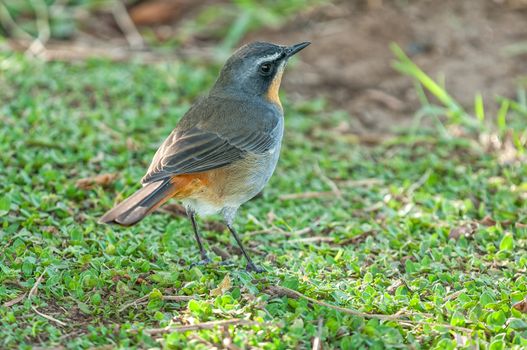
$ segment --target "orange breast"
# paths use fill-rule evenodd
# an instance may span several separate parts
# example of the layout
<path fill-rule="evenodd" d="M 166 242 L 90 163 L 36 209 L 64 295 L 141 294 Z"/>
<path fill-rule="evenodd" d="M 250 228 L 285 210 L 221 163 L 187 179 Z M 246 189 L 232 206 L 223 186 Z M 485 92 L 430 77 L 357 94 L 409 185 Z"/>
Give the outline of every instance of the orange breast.
<path fill-rule="evenodd" d="M 271 102 L 277 105 L 281 108 L 282 108 L 281 102 L 279 98 L 279 89 L 280 87 L 284 69 L 283 66 L 276 74 L 271 83 L 268 90 L 267 95 L 267 99 Z"/>
<path fill-rule="evenodd" d="M 192 199 L 208 203 L 210 205 L 221 207 L 227 204 L 232 204 L 240 200 L 240 205 L 243 201 L 240 198 L 244 198 L 247 193 L 251 191 L 252 187 L 248 178 L 250 171 L 256 166 L 249 159 L 245 161 L 239 161 L 227 166 L 200 173 L 173 176 L 171 180 L 174 190 L 170 195 L 171 198 L 180 199 Z"/>
<path fill-rule="evenodd" d="M 209 173 L 196 173 L 194 174 L 188 174 L 178 175 L 171 178 L 171 183 L 173 184 L 174 192 L 171 193 L 170 197 L 178 199 L 186 198 L 190 196 L 194 193 L 202 190 L 208 186 L 209 182 Z"/>

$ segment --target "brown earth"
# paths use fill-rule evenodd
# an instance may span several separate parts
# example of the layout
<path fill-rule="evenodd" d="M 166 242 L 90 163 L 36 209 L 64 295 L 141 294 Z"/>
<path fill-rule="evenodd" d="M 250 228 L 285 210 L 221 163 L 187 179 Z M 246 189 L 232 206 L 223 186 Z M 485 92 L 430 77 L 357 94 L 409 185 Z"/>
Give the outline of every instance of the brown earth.
<path fill-rule="evenodd" d="M 527 0 L 504 1 L 479 0 L 469 1 L 450 0 L 442 1 L 357 1 L 353 0 L 325 6 L 299 16 L 283 28 L 275 30 L 264 30 L 247 36 L 246 41 L 259 39 L 283 43 L 293 43 L 307 40 L 312 41 L 313 45 L 302 53 L 301 62 L 287 74 L 284 84 L 289 96 L 295 99 L 311 98 L 324 96 L 336 107 L 348 111 L 352 117 L 350 128 L 356 132 L 371 130 L 385 130 L 408 124 L 419 105 L 412 81 L 391 68 L 392 55 L 389 44 L 396 41 L 418 65 L 434 78 L 443 77 L 447 91 L 465 107 L 471 108 L 476 93 L 482 92 L 488 111 L 496 111 L 495 97 L 499 95 L 513 97 L 522 77 L 524 85 L 527 74 Z"/>

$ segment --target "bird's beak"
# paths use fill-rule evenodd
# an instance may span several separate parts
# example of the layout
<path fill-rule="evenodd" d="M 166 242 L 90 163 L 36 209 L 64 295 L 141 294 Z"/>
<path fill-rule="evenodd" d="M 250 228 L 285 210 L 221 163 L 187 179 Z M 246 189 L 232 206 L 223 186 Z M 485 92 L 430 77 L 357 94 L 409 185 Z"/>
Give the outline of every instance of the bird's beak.
<path fill-rule="evenodd" d="M 288 58 L 292 56 L 300 51 L 312 43 L 308 42 L 303 42 L 301 43 L 296 44 L 286 47 L 284 52 L 285 52 L 286 57 Z"/>

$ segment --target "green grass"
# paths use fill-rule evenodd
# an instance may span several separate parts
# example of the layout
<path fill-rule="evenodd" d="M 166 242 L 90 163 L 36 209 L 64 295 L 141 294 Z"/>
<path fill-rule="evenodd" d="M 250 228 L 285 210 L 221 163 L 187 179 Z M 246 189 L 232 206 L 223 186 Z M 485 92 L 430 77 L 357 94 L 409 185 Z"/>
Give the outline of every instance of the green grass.
<path fill-rule="evenodd" d="M 318 332 L 326 349 L 384 348 L 447 349 L 458 347 L 498 349 L 527 347 L 527 317 L 511 306 L 527 296 L 527 206 L 527 166 L 521 161 L 500 162 L 500 152 L 487 151 L 471 137 L 441 136 L 436 129 L 420 128 L 369 148 L 338 132 L 336 126 L 350 117 L 343 113 L 329 111 L 321 100 L 292 105 L 286 101 L 286 137 L 278 168 L 262 196 L 241 207 L 236 224 L 255 260 L 268 271 L 263 274 L 248 273 L 228 232 L 200 219 L 208 250 L 216 246 L 231 254 L 235 266 L 220 266 L 220 257 L 212 253 L 215 263 L 209 266 L 187 267 L 200 257 L 187 219 L 157 212 L 131 229 L 97 225 L 97 218 L 120 199 L 134 191 L 156 149 L 197 96 L 210 86 L 219 67 L 204 67 L 197 62 L 141 65 L 93 61 L 71 64 L 56 63 L 44 64 L 17 56 L 0 56 L 0 306 L 0 348 L 29 348 L 33 345 L 74 348 L 109 347 L 113 348 L 154 347 L 204 349 L 230 341 L 240 348 L 307 349 Z M 188 332 L 169 331 L 149 336 L 149 329 L 232 319 L 248 320 L 253 323 Z M 118 173 L 117 181 L 85 191 L 76 185 L 77 180 L 103 173 Z M 336 183 L 342 196 L 281 200 L 281 194 L 331 191 Z M 357 315 L 356 311 L 371 314 L 399 315 L 397 319 L 388 320 Z M 193 301 L 172 301 L 162 296 L 193 296 Z M 521 97 L 509 108 L 523 109 Z M 61 321 L 63 325 L 39 315 L 35 310 Z M 25 296 L 37 284 L 38 294 Z M 462 237 L 450 240 L 449 235 L 462 232 Z M 292 294 L 291 288 L 312 300 Z M 327 308 L 322 302 L 345 309 Z M 4 305 L 22 296 L 13 306 Z M 134 305 L 127 305 L 142 297 L 147 297 Z"/>

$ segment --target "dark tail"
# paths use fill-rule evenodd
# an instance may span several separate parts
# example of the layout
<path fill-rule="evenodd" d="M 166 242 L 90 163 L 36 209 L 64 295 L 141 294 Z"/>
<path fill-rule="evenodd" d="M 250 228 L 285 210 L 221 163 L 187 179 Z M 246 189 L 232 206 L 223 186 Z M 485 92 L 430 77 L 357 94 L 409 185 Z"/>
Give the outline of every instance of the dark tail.
<path fill-rule="evenodd" d="M 151 212 L 168 200 L 173 192 L 174 185 L 168 179 L 147 184 L 132 195 L 104 214 L 99 221 L 101 223 L 114 223 L 125 226 L 129 226 L 138 222 Z"/>

